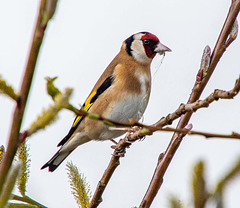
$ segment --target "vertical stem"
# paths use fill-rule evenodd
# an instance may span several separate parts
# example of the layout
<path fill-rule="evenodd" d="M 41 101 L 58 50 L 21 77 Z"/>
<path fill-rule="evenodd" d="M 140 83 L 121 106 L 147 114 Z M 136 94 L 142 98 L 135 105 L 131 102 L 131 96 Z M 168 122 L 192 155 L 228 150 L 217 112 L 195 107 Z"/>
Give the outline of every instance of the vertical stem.
<path fill-rule="evenodd" d="M 21 162 L 19 162 L 15 164 L 10 168 L 9 173 L 6 178 L 6 181 L 4 185 L 4 190 L 0 195 L 0 207 L 3 208 L 8 206 L 6 206 L 8 202 L 8 201 L 11 197 L 12 190 L 13 190 L 19 174 L 21 170 L 22 165 Z"/>
<path fill-rule="evenodd" d="M 6 151 L 0 167 L 0 194 L 2 191 L 3 185 L 15 155 L 19 144 L 19 135 L 23 117 L 31 85 L 37 60 L 38 55 L 43 38 L 46 25 L 42 24 L 43 15 L 46 2 L 46 0 L 41 0 L 39 12 L 35 28 L 31 46 L 28 59 L 26 66 L 25 71 L 20 89 L 20 93 L 19 98 L 15 107 L 11 128 Z"/>

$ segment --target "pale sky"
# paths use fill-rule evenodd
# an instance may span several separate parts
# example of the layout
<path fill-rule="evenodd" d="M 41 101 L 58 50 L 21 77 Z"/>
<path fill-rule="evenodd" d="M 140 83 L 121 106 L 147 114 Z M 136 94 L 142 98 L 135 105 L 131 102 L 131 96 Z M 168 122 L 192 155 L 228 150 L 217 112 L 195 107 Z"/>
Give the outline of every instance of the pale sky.
<path fill-rule="evenodd" d="M 75 88 L 71 102 L 76 106 L 83 103 L 98 78 L 118 52 L 123 41 L 135 32 L 148 31 L 158 36 L 161 42 L 173 50 L 166 55 L 161 65 L 162 57 L 156 56 L 152 66 L 152 91 L 149 104 L 144 116 L 144 123 L 151 124 L 167 114 L 176 110 L 180 103 L 186 103 L 194 83 L 200 64 L 203 48 L 208 45 L 213 48 L 222 27 L 230 5 L 230 1 L 216 0 L 201 0 L 194 1 L 188 0 L 176 1 L 151 0 L 93 1 L 61 0 L 59 4 L 56 14 L 48 26 L 39 58 L 23 123 L 22 130 L 26 129 L 41 111 L 52 102 L 45 89 L 45 76 L 59 76 L 55 84 L 62 90 L 67 87 Z M 86 177 L 93 192 L 105 169 L 113 152 L 110 141 L 100 142 L 90 142 L 76 149 L 61 165 L 54 173 L 39 169 L 57 150 L 57 144 L 67 133 L 75 116 L 70 112 L 65 110 L 60 113 L 57 122 L 29 138 L 30 153 L 32 162 L 30 169 L 31 173 L 27 189 L 30 197 L 50 208 L 78 207 L 71 193 L 66 170 L 66 161 L 72 161 Z M 206 174 L 210 188 L 214 188 L 213 186 L 240 155 L 240 146 L 238 140 L 216 139 L 207 140 L 199 136 L 186 136 L 169 167 L 165 175 L 163 184 L 153 203 L 151 208 L 167 207 L 169 194 L 173 194 L 177 196 L 189 205 L 191 194 L 191 175 L 193 165 L 202 158 L 206 163 Z M 154 135 L 134 144 L 128 149 L 125 157 L 120 160 L 121 164 L 115 172 L 103 195 L 103 203 L 98 207 L 103 208 L 118 208 L 138 206 L 143 198 L 155 168 L 159 154 L 165 150 L 171 138 L 172 133 L 155 133 Z M 0 1 L 0 74 L 17 89 L 19 88 L 30 44 L 39 1 L 22 0 Z M 233 100 L 220 100 L 214 103 L 207 109 L 201 109 L 192 118 L 193 129 L 209 132 L 230 134 L 232 130 L 240 133 L 239 122 L 240 112 L 239 107 L 240 95 Z M 240 39 L 239 38 L 227 49 L 201 98 L 205 98 L 217 88 L 227 90 L 231 89 L 239 75 L 240 63 L 239 59 L 240 49 Z M 1 96 L 0 121 L 1 144 L 6 145 L 9 131 L 14 103 L 8 98 Z M 229 185 L 226 195 L 226 207 L 235 208 L 239 207 L 240 178 Z"/>

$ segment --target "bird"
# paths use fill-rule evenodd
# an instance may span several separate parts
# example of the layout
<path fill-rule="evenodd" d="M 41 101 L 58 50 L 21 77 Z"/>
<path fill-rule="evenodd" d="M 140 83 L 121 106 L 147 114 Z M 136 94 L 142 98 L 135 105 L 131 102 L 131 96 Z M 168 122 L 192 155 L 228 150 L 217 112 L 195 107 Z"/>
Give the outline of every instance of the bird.
<path fill-rule="evenodd" d="M 130 36 L 123 42 L 119 52 L 107 67 L 98 80 L 84 103 L 82 108 L 90 113 L 96 114 L 118 122 L 129 122 L 130 119 L 140 120 L 147 106 L 149 100 L 151 88 L 151 77 L 150 66 L 153 59 L 157 53 L 161 55 L 172 50 L 160 42 L 157 36 L 149 32 L 139 32 Z M 79 146 L 92 140 L 102 141 L 107 140 L 112 140 L 124 134 L 126 132 L 122 130 L 112 130 L 101 121 L 92 119 L 88 117 L 76 116 L 74 121 L 67 135 L 62 139 L 58 145 L 60 148 L 47 163 L 42 166 L 41 169 L 48 168 L 48 172 L 53 172 L 64 160 L 69 154 Z"/>

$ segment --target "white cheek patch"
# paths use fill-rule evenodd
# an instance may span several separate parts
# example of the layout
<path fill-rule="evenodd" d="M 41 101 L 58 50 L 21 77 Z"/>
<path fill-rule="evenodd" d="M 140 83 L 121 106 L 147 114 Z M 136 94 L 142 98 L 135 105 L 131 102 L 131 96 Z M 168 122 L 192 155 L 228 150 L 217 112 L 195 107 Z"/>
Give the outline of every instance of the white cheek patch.
<path fill-rule="evenodd" d="M 131 46 L 131 50 L 132 50 L 131 52 L 134 58 L 138 61 L 142 63 L 149 63 L 153 60 L 149 58 L 148 58 L 145 51 L 144 47 L 141 40 L 134 40 Z"/>

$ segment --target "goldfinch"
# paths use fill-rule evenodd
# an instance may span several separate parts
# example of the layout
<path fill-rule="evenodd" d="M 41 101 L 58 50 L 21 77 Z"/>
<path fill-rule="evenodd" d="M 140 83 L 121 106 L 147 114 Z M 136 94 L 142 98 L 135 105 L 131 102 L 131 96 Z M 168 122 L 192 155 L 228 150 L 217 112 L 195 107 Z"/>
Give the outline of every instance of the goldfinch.
<path fill-rule="evenodd" d="M 98 80 L 85 102 L 83 108 L 91 113 L 97 114 L 119 122 L 128 122 L 130 118 L 137 120 L 141 118 L 147 106 L 149 99 L 151 88 L 151 80 L 150 65 L 157 52 L 161 55 L 172 50 L 162 44 L 156 36 L 148 32 L 139 32 L 131 36 L 124 41 L 119 52 L 106 69 Z M 110 130 L 109 127 L 102 122 L 85 117 L 77 116 L 74 121 L 72 126 L 67 135 L 62 139 L 58 145 L 61 147 L 56 153 L 41 169 L 48 167 L 50 172 L 53 172 L 74 149 L 83 144 L 92 140 L 96 140 L 100 141 L 112 139 L 120 136 L 126 132 L 119 130 Z"/>

